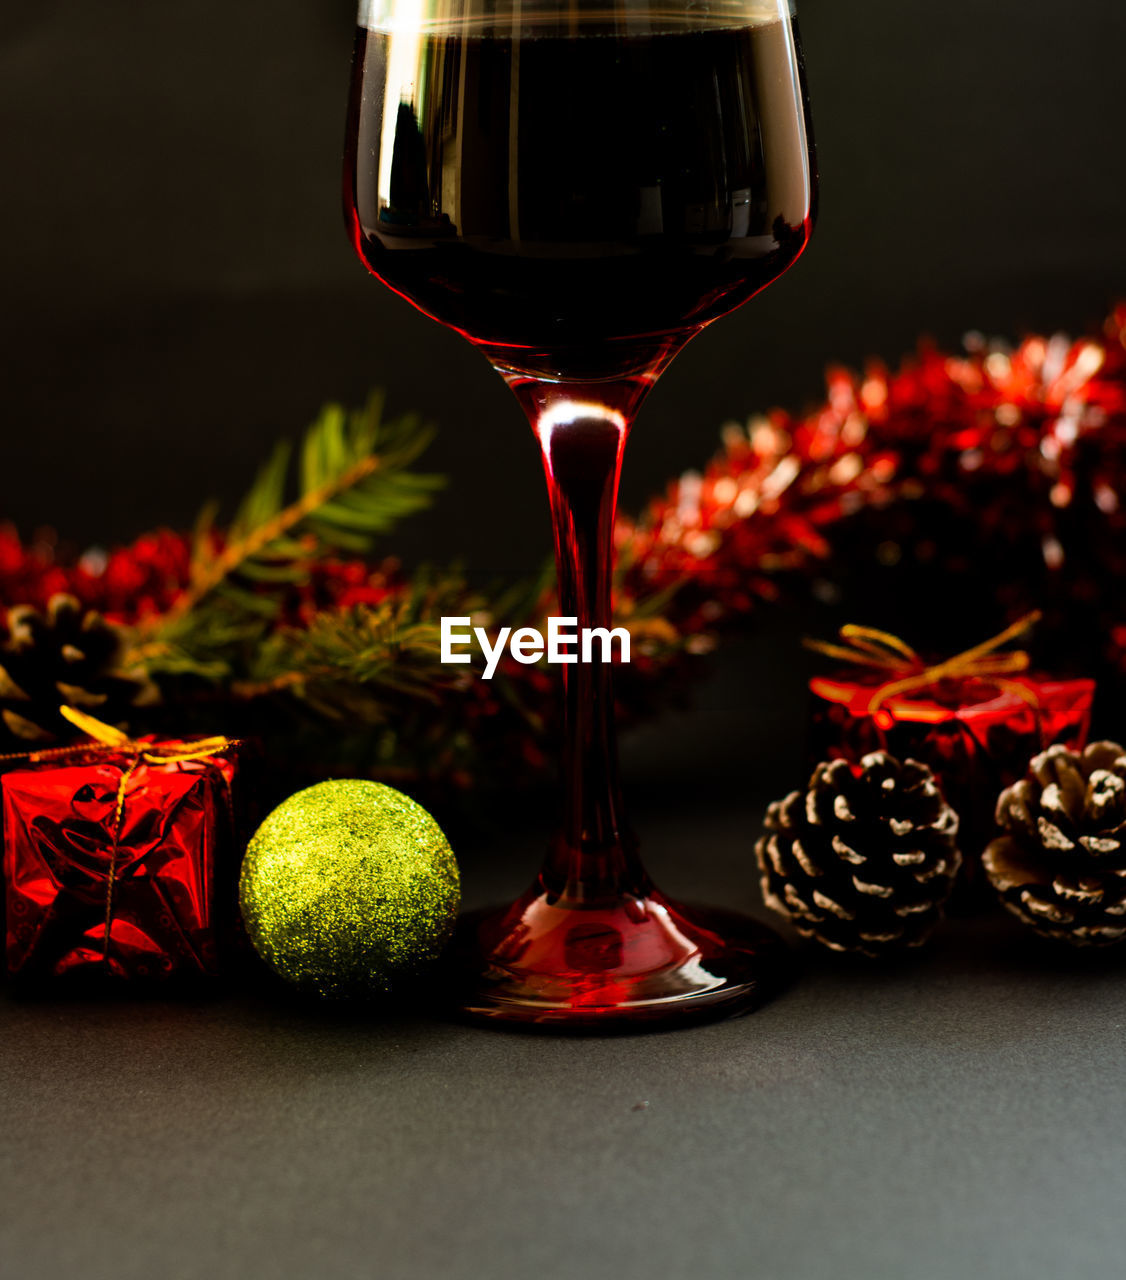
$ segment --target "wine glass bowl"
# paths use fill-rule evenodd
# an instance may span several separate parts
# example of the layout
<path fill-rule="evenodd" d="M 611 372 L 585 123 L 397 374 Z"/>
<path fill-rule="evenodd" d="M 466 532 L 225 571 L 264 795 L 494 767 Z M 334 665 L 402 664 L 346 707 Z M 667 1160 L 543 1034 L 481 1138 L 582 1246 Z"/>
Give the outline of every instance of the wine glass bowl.
<path fill-rule="evenodd" d="M 353 244 L 371 271 L 421 309 L 479 344 L 495 364 L 546 377 L 585 380 L 644 370 L 774 280 L 799 255 L 809 238 L 814 212 L 814 183 L 800 54 L 788 6 L 751 0 L 667 10 L 635 4 L 522 3 L 479 6 L 476 0 L 378 0 L 361 8 L 349 118 L 344 200 Z"/>
<path fill-rule="evenodd" d="M 624 0 L 363 0 L 356 40 L 344 170 L 344 203 L 350 238 L 361 259 L 384 284 L 479 347 L 515 393 L 539 440 L 552 509 L 561 612 L 582 627 L 611 626 L 611 530 L 624 445 L 641 402 L 667 364 L 693 336 L 767 286 L 793 263 L 809 241 L 815 213 L 816 179 L 800 48 L 789 0 L 695 0 L 682 6 Z M 561 830 L 534 884 L 513 907 L 467 923 L 465 1010 L 478 1016 L 573 1027 L 694 1018 L 742 1009 L 763 998 L 779 977 L 780 944 L 768 930 L 724 913 L 690 911 L 669 901 L 648 880 L 625 822 L 618 782 L 610 662 L 564 665 L 563 813 Z"/>

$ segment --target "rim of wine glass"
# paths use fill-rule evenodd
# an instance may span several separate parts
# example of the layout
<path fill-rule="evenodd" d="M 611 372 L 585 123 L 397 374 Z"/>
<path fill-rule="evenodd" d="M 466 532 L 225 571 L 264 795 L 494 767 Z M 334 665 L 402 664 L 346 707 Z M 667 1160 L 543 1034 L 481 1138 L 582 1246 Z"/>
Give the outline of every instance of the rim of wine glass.
<path fill-rule="evenodd" d="M 607 34 L 644 34 L 679 33 L 770 24 L 795 17 L 795 0 L 692 0 L 680 5 L 663 0 L 359 0 L 357 25 L 372 32 L 442 35 L 510 36 L 517 31 L 526 38 L 541 35 L 577 36 Z"/>

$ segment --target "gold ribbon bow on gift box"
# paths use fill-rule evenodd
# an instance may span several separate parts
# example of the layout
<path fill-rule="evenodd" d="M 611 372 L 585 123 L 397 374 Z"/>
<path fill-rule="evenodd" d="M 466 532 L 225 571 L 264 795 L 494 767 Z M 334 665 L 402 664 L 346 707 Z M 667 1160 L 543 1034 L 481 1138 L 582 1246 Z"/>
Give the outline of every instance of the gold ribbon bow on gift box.
<path fill-rule="evenodd" d="M 996 651 L 1025 633 L 1042 617 L 1040 610 L 1029 613 L 995 636 L 948 659 L 929 665 L 909 644 L 888 632 L 849 624 L 839 631 L 840 644 L 807 639 L 803 643 L 807 648 L 848 664 L 885 673 L 888 678 L 872 690 L 865 707 L 866 714 L 874 715 L 888 699 L 928 688 L 945 679 L 978 679 L 994 685 L 1000 690 L 1014 694 L 1035 708 L 1039 708 L 1040 698 L 1036 691 L 1024 682 L 1010 677 L 1029 669 L 1030 659 L 1026 650 L 1017 650 L 1001 653 Z"/>

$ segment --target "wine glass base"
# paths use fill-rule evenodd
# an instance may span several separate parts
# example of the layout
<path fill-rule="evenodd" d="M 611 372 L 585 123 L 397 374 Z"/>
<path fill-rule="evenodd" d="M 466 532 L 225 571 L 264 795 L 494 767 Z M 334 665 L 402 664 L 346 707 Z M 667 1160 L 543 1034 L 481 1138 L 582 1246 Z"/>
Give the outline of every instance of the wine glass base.
<path fill-rule="evenodd" d="M 478 912 L 462 917 L 451 957 L 458 979 L 457 1003 L 461 1013 L 472 1020 L 550 1031 L 609 1032 L 663 1028 L 747 1013 L 777 994 L 788 978 L 788 950 L 773 931 L 746 917 L 720 909 L 677 905 L 655 891 L 605 906 L 563 906 L 541 894 L 530 894 L 509 909 Z"/>

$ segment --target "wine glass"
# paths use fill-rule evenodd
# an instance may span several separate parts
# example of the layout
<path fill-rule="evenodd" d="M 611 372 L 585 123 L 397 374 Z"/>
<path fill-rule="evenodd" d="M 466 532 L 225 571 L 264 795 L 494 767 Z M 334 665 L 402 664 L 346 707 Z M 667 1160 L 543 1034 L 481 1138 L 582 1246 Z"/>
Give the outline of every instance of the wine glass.
<path fill-rule="evenodd" d="M 816 182 L 800 48 L 788 0 L 362 0 L 356 37 L 344 176 L 346 220 L 356 253 L 384 284 L 479 347 L 514 392 L 541 446 L 553 520 L 561 613 L 583 627 L 611 627 L 611 537 L 623 447 L 640 403 L 674 355 L 701 329 L 752 297 L 791 265 L 809 242 L 815 210 Z M 784 949 L 774 933 L 735 914 L 678 905 L 650 882 L 625 821 L 618 779 L 610 664 L 593 645 L 590 662 L 564 665 L 563 823 L 534 884 L 513 906 L 471 919 L 462 1008 L 476 1017 L 581 1029 L 698 1019 L 746 1010 L 770 994 L 784 967 Z"/>

